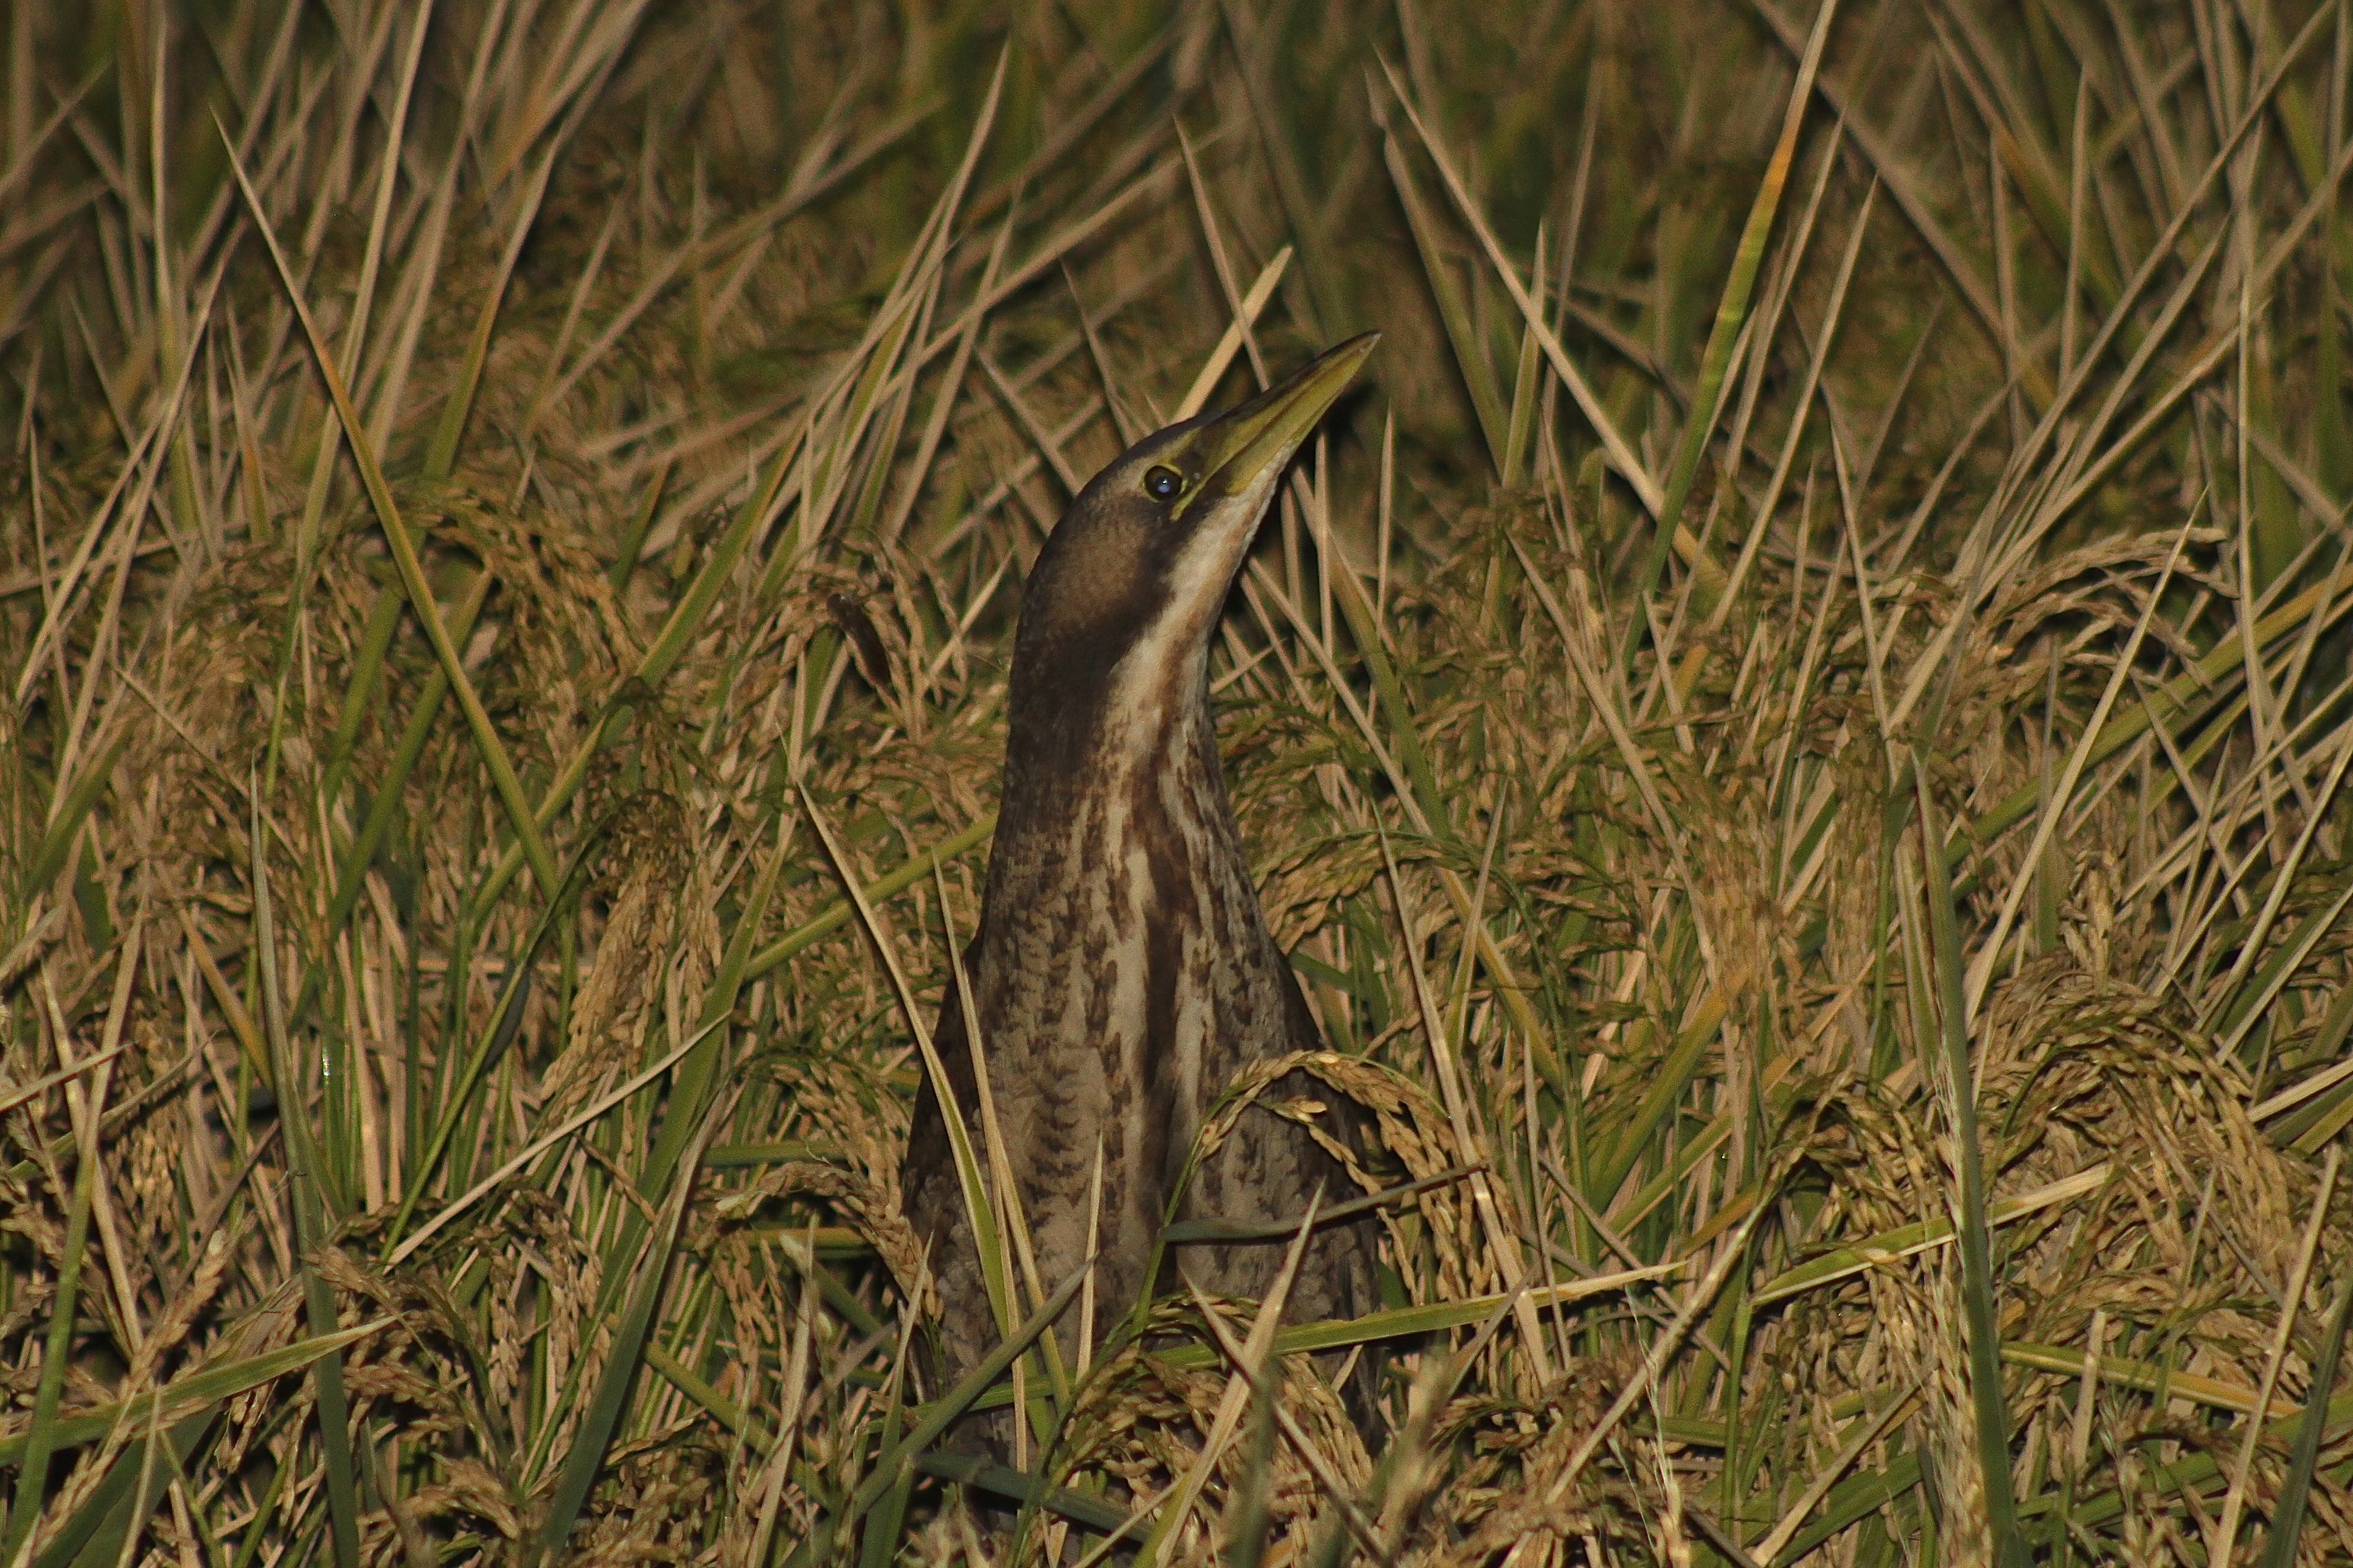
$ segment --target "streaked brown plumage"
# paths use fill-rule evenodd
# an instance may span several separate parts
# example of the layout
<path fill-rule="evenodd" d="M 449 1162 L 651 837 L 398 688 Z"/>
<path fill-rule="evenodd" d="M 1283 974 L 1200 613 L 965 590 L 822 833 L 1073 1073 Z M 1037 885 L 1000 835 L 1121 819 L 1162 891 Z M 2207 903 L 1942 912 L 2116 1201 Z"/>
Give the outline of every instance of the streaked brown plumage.
<path fill-rule="evenodd" d="M 1151 435 L 1091 480 L 1053 531 L 1029 575 L 1016 640 L 1003 795 L 978 931 L 965 958 L 1007 1160 L 1029 1226 L 1042 1287 L 1050 1292 L 1083 1265 L 1098 1142 L 1103 1171 L 1095 1287 L 1098 1339 L 1135 1302 L 1197 1128 L 1233 1077 L 1252 1060 L 1324 1045 L 1288 963 L 1268 932 L 1219 767 L 1208 698 L 1206 655 L 1227 595 L 1287 460 L 1370 352 L 1370 334 L 1333 350 L 1250 404 Z M 941 1375 L 958 1378 L 1000 1341 L 938 1100 L 928 1080 L 920 1095 L 904 1171 L 905 1200 L 942 1292 Z M 1297 1219 L 1320 1184 L 1329 1203 L 1355 1195 L 1335 1161 L 1298 1126 L 1255 1107 L 1194 1181 L 1183 1212 L 1250 1221 Z M 1311 1244 L 1284 1315 L 1293 1322 L 1371 1310 L 1373 1229 L 1361 1225 L 1326 1229 Z M 1283 1256 L 1278 1245 L 1194 1247 L 1170 1256 L 1204 1289 L 1262 1297 Z M 935 1042 L 975 1149 L 985 1148 L 961 1002 L 951 986 Z M 1284 1082 L 1264 1098 L 1277 1101 L 1315 1088 Z M 1066 1352 L 1076 1344 L 1075 1309 L 1060 1324 Z"/>

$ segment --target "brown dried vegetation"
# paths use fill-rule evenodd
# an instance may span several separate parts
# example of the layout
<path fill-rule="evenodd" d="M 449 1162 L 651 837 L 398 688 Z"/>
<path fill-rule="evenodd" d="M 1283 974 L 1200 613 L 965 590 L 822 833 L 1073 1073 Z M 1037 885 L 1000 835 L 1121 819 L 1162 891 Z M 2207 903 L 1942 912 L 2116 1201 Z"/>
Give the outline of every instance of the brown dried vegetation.
<path fill-rule="evenodd" d="M 17 1564 L 1181 1563 L 1456 1564 L 2341 1562 L 2353 1555 L 2348 1036 L 2346 289 L 2348 26 L 2343 7 L 1857 2 L 1816 19 L 1775 6 L 1018 5 L 203 3 L 9 10 L 0 229 L 0 1560 Z M 1003 652 L 1023 570 L 1075 484 L 1145 427 L 1366 326 L 1386 342 L 1266 528 L 1216 653 L 1228 770 L 1266 897 L 1334 1047 L 1240 1083 L 1213 1139 L 1287 1070 L 1371 1115 L 1380 1150 L 1349 1169 L 1382 1203 L 1392 1310 L 1276 1343 L 1254 1302 L 1173 1300 L 1089 1368 L 1014 1363 L 1020 1474 L 944 1482 L 911 1344 L 930 1303 L 895 1177 L 926 1024 L 975 917 L 1002 731 Z M 1385 1392 L 1360 1432 L 1331 1385 L 1366 1357 Z M 1007 1265 L 1018 1322 L 1055 1289 Z"/>

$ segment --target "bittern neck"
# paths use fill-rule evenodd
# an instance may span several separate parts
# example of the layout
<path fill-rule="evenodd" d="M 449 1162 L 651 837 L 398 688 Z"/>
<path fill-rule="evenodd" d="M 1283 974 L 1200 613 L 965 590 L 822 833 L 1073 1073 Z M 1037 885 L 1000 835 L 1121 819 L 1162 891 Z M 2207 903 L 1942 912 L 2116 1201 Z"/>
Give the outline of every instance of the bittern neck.
<path fill-rule="evenodd" d="M 1205 647 L 1172 660 L 1147 662 L 1141 648 L 1109 669 L 1025 680 L 1018 668 L 1012 697 L 1003 802 L 993 861 L 1018 847 L 1074 876 L 1083 870 L 1064 852 L 1083 825 L 1118 828 L 1123 836 L 1166 842 L 1162 852 L 1182 860 L 1208 855 L 1239 859 L 1240 847 L 1220 769 L 1208 694 Z"/>
<path fill-rule="evenodd" d="M 1021 1192 L 1036 1215 L 1039 1268 L 1058 1279 L 1089 1251 L 1084 1203 L 1099 1148 L 1103 1173 L 1100 1237 L 1108 1300 L 1130 1300 L 1208 1098 L 1229 1079 L 1237 1061 L 1280 1051 L 1287 1042 L 1283 967 L 1268 936 L 1220 772 L 1200 659 L 1171 681 L 1104 681 L 1080 701 L 1084 686 L 1017 689 L 1000 821 L 991 858 L 976 980 L 977 1011 L 989 1059 L 1019 1064 L 1021 1089 L 997 1101 Z"/>

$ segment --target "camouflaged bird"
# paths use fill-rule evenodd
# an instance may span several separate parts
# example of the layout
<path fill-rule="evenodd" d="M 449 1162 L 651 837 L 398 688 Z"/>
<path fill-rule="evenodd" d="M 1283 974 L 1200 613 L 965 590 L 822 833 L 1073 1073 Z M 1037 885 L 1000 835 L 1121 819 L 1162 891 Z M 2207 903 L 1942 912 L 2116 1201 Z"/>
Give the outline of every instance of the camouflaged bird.
<path fill-rule="evenodd" d="M 1147 1287 L 1176 1288 L 1178 1270 L 1210 1292 L 1262 1299 L 1283 1258 L 1284 1243 L 1182 1247 L 1166 1254 L 1155 1281 L 1145 1279 L 1198 1129 L 1232 1079 L 1253 1061 L 1324 1045 L 1288 963 L 1269 934 L 1220 769 L 1209 700 L 1207 653 L 1229 592 L 1288 461 L 1374 347 L 1371 333 L 1331 350 L 1247 405 L 1157 431 L 1118 458 L 1084 487 L 1043 546 L 1027 584 L 1013 656 L 1004 787 L 977 932 L 964 960 L 1011 1182 L 1027 1217 L 1042 1289 L 1050 1294 L 1085 1263 L 1098 1147 L 1103 1169 L 1094 1283 L 1097 1338 L 1116 1325 Z M 926 1248 L 943 1303 L 937 1395 L 1001 1342 L 939 1098 L 926 1075 L 902 1174 L 909 1215 Z M 1269 1090 L 1191 1182 L 1181 1215 L 1259 1223 L 1299 1220 L 1320 1185 L 1325 1206 L 1358 1195 L 1337 1163 L 1300 1127 L 1263 1107 L 1301 1095 L 1336 1099 L 1295 1073 Z M 1375 1308 L 1375 1226 L 1362 1222 L 1318 1230 L 1283 1311 L 1287 1322 L 1356 1315 Z M 962 997 L 951 983 L 934 1037 L 974 1150 L 986 1151 Z M 1058 1324 L 1067 1362 L 1078 1334 L 1075 1306 Z M 1344 1125 L 1354 1107 L 1335 1104 L 1324 1121 Z"/>

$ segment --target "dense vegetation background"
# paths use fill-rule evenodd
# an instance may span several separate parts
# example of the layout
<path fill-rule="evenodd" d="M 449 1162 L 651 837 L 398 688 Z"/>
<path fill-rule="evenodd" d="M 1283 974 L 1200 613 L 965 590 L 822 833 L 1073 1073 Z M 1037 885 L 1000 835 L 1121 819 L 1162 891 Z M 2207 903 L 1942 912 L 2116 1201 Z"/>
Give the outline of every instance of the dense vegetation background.
<path fill-rule="evenodd" d="M 2353 459 L 2345 394 L 2353 15 L 2294 0 L 1699 0 L 983 5 L 950 1 L 23 4 L 6 10 L 0 157 L 0 1445 L 8 1564 L 127 1564 L 1184 1560 L 1236 1563 L 2328 1563 L 2353 1555 L 2353 1205 L 2337 1163 L 2353 1106 L 2346 917 Z M 1018 583 L 1071 489 L 1134 435 L 1372 326 L 1385 342 L 1264 531 L 1215 654 L 1227 763 L 1270 910 L 1339 1055 L 1320 1070 L 1380 1122 L 1393 1310 L 1312 1338 L 1387 1358 L 1388 1408 L 1364 1436 L 1252 1303 L 1169 1302 L 1161 1349 L 1015 1369 L 1021 1438 L 988 1514 L 960 1508 L 930 1442 L 957 1403 L 913 1381 L 923 1287 L 894 1192 L 916 1050 L 976 912 Z M 1013 1275 L 1023 1317 L 1056 1285 Z"/>

